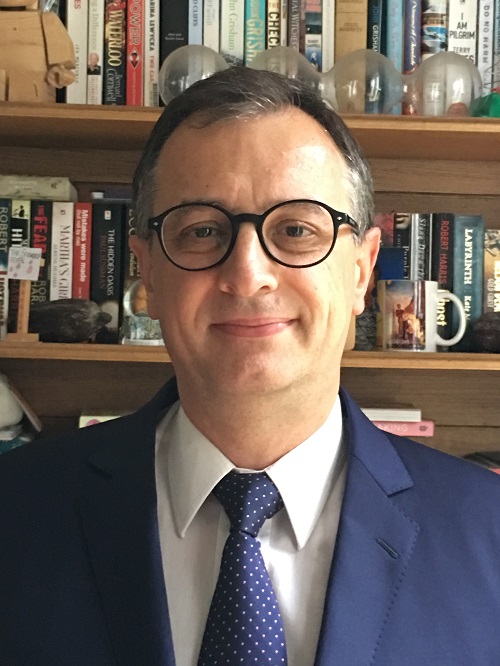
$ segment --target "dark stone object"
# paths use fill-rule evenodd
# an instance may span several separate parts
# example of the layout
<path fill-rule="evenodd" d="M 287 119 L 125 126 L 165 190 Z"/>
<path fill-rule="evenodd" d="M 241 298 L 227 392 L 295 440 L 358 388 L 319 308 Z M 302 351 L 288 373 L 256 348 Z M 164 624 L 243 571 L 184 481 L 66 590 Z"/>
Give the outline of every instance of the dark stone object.
<path fill-rule="evenodd" d="M 63 299 L 55 301 L 50 301 L 32 304 L 30 309 L 29 332 L 38 333 L 41 342 L 57 342 L 70 343 L 83 342 L 93 338 L 100 329 L 111 321 L 111 315 L 102 311 L 97 304 L 92 301 L 80 299 Z"/>
<path fill-rule="evenodd" d="M 490 312 L 484 314 L 473 324 L 472 333 L 473 346 L 475 351 L 494 353 L 500 353 L 500 313 L 494 313 Z"/>

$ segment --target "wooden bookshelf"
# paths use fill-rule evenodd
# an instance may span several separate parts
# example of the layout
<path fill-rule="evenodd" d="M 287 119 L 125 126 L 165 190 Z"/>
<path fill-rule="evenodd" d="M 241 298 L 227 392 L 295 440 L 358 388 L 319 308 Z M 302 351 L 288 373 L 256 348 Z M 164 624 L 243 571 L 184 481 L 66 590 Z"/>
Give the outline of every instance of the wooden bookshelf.
<path fill-rule="evenodd" d="M 439 210 L 484 214 L 486 227 L 500 227 L 500 119 L 398 117 L 394 116 L 347 116 L 345 120 L 362 145 L 370 161 L 375 183 L 377 209 L 428 212 Z M 423 442 L 457 454 L 480 449 L 500 449 L 500 355 L 476 354 L 346 353 L 343 358 L 342 383 L 363 406 L 386 406 L 402 404 L 421 408 L 424 417 L 437 422 L 436 437 Z M 0 171 L 29 174 L 67 176 L 83 191 L 103 183 L 129 184 L 141 150 L 161 109 L 63 105 L 32 105 L 0 103 Z M 0 344 L 0 371 L 10 377 L 41 416 L 49 432 L 75 426 L 80 412 L 129 412 L 149 398 L 173 372 L 168 355 L 162 348 L 125 346 L 41 344 Z"/>

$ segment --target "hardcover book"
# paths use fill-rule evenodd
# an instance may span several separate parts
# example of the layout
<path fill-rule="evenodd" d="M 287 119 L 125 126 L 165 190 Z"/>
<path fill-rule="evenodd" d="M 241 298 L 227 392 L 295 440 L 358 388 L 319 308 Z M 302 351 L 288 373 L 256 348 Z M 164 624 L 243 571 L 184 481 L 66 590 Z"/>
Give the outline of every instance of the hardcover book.
<path fill-rule="evenodd" d="M 453 258 L 454 236 L 454 215 L 450 213 L 433 213 L 432 218 L 432 229 L 431 272 L 430 279 L 437 282 L 439 287 L 453 292 Z M 452 305 L 448 299 L 442 299 L 438 304 L 437 333 L 444 339 L 452 337 Z M 443 347 L 441 351 L 449 350 L 449 347 Z"/>
<path fill-rule="evenodd" d="M 486 229 L 485 234 L 484 259 L 484 285 L 483 308 L 483 313 L 500 313 L 500 229 Z"/>
<path fill-rule="evenodd" d="M 51 250 L 50 273 L 50 300 L 56 300 L 72 298 L 72 280 L 73 260 L 74 204 L 71 202 L 54 202 L 52 209 L 52 235 Z"/>
<path fill-rule="evenodd" d="M 431 246 L 432 240 L 430 231 L 431 223 L 431 218 L 430 214 L 415 213 L 411 215 L 410 234 L 409 277 L 412 280 L 430 280 L 430 258 L 432 250 Z"/>
<path fill-rule="evenodd" d="M 101 310 L 111 316 L 111 321 L 99 331 L 95 338 L 97 343 L 114 344 L 119 342 L 119 329 L 122 306 L 123 274 L 122 263 L 125 222 L 124 217 L 124 205 L 120 203 L 98 202 L 93 204 L 92 211 L 91 267 L 90 290 L 90 299 L 100 306 Z"/>
<path fill-rule="evenodd" d="M 469 328 L 481 316 L 483 305 L 483 277 L 484 255 L 484 223 L 481 215 L 455 215 L 454 230 L 454 241 L 453 292 L 463 301 Z M 453 347 L 453 351 L 470 351 L 469 335 L 466 335 L 458 344 Z M 456 307 L 452 310 L 453 333 L 458 329 L 459 321 Z"/>
<path fill-rule="evenodd" d="M 104 45 L 104 87 L 103 100 L 106 105 L 126 105 L 126 20 L 127 0 L 115 1 L 117 0 L 105 0 Z"/>
<path fill-rule="evenodd" d="M 203 44 L 203 3 L 199 0 L 189 0 L 188 7 L 188 44 L 200 45 Z"/>
<path fill-rule="evenodd" d="M 88 41 L 87 74 L 87 104 L 101 105 L 103 102 L 103 71 L 104 45 L 104 0 L 89 0 Z"/>
<path fill-rule="evenodd" d="M 244 48 L 245 66 L 252 62 L 256 55 L 265 50 L 266 46 L 266 4 L 265 0 L 248 0 L 245 4 L 245 50 Z"/>
<path fill-rule="evenodd" d="M 335 62 L 345 55 L 356 50 L 366 48 L 368 21 L 368 0 L 336 0 L 335 11 Z M 365 88 L 364 84 L 366 72 L 365 65 L 361 61 L 356 77 L 358 81 L 358 93 L 355 99 L 338 100 L 349 113 L 365 113 Z"/>
<path fill-rule="evenodd" d="M 74 298 L 89 299 L 90 295 L 90 269 L 92 226 L 92 205 L 88 203 L 79 202 L 75 204 L 74 213 L 74 229 L 73 262 L 72 293 Z"/>
<path fill-rule="evenodd" d="M 478 4 L 478 0 L 449 0 L 448 11 L 448 51 L 452 51 L 467 58 L 476 64 L 477 34 Z"/>
<path fill-rule="evenodd" d="M 383 0 L 369 0 L 368 9 L 367 48 L 380 53 L 382 52 L 382 43 L 384 8 L 384 4 Z"/>
<path fill-rule="evenodd" d="M 421 0 L 405 0 L 403 12 L 404 19 L 403 30 L 403 74 L 407 75 L 413 73 L 421 62 L 421 44 L 422 6 Z M 402 111 L 403 115 L 416 115 L 416 106 L 414 100 L 409 100 L 402 104 Z"/>
<path fill-rule="evenodd" d="M 176 0 L 174 3 L 169 0 L 158 0 L 160 4 L 160 68 L 166 58 L 175 50 L 180 47 L 188 44 L 188 0 Z"/>
<path fill-rule="evenodd" d="M 398 72 L 402 72 L 403 62 L 403 5 L 402 0 L 387 0 L 385 16 L 385 54 L 392 63 Z M 396 104 L 391 111 L 392 114 L 397 115 L 401 114 L 402 110 L 402 104 Z"/>
<path fill-rule="evenodd" d="M 494 4 L 493 0 L 479 0 L 478 7 L 478 32 L 477 55 L 477 66 L 481 75 L 483 86 L 483 95 L 491 91 L 493 79 L 494 22 Z"/>
<path fill-rule="evenodd" d="M 52 226 L 52 202 L 43 200 L 33 200 L 31 204 L 30 247 L 34 248 L 41 249 L 41 262 L 38 280 L 32 281 L 31 285 L 30 302 L 32 304 L 50 300 L 50 272 L 51 250 Z"/>
<path fill-rule="evenodd" d="M 245 5 L 244 0 L 221 0 L 220 35 L 220 52 L 230 66 L 242 66 L 244 61 L 245 25 Z"/>

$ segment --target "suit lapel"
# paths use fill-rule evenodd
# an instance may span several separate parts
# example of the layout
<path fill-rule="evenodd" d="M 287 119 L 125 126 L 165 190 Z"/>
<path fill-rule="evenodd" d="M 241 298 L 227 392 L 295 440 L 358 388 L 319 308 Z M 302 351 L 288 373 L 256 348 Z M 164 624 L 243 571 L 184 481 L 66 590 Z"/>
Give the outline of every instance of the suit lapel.
<path fill-rule="evenodd" d="M 143 663 L 153 666 L 174 666 L 175 662 L 166 595 L 158 530 L 154 466 L 155 446 L 155 429 L 160 411 L 176 399 L 175 385 L 170 383 L 147 405 L 134 415 L 109 424 L 109 428 L 96 428 L 97 446 L 84 473 L 79 503 L 83 533 L 110 634 L 115 656 L 120 666 L 136 666 Z"/>
<path fill-rule="evenodd" d="M 391 611 L 410 562 L 420 527 L 399 509 L 393 497 L 397 493 L 411 491 L 412 482 L 404 465 L 385 434 L 371 425 L 345 393 L 341 392 L 345 421 L 348 430 L 349 458 L 345 493 L 325 605 L 324 615 L 315 666 L 329 666 L 333 664 L 372 664 L 375 657 L 377 646 L 387 625 L 392 620 Z"/>

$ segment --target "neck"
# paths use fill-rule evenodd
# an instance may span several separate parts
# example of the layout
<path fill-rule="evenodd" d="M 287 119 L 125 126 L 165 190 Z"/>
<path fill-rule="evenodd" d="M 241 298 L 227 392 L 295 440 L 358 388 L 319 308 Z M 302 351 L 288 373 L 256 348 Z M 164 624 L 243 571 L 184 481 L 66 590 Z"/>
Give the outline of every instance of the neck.
<path fill-rule="evenodd" d="M 302 392 L 294 388 L 293 393 L 289 391 L 270 395 L 246 396 L 244 400 L 239 396 L 193 391 L 193 386 L 184 386 L 178 381 L 179 393 L 184 410 L 191 421 L 236 467 L 261 471 L 278 460 L 305 440 L 321 427 L 326 420 L 336 400 L 339 386 L 338 379 L 333 378 L 327 389 L 323 392 L 311 390 L 310 386 Z"/>

